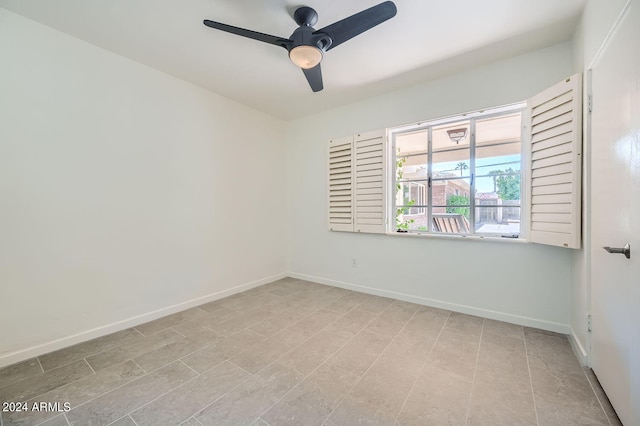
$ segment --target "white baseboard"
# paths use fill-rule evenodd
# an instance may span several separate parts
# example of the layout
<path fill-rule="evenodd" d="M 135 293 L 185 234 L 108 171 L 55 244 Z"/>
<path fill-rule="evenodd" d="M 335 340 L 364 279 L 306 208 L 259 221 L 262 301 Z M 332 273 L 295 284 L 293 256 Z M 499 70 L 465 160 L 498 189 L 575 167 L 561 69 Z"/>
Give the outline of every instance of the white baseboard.
<path fill-rule="evenodd" d="M 142 324 L 162 317 L 207 303 L 272 282 L 290 275 L 286 273 L 282 273 L 220 291 L 201 297 L 169 306 L 139 315 L 120 321 L 88 330 L 69 336 L 44 343 L 22 350 L 0 356 L 0 368 L 12 364 L 70 346 L 76 344 Z"/>
<path fill-rule="evenodd" d="M 290 277 L 379 296 L 392 298 L 414 303 L 516 324 L 570 335 L 569 339 L 573 348 L 583 365 L 588 365 L 588 355 L 568 325 L 471 306 L 454 303 L 355 284 L 297 273 L 281 273 L 201 297 L 136 316 L 110 324 L 84 331 L 80 333 L 51 341 L 22 350 L 0 356 L 0 367 L 9 365 L 66 347 L 142 324 L 156 319 L 263 285 L 286 277 Z"/>
<path fill-rule="evenodd" d="M 590 367 L 590 360 L 589 355 L 587 351 L 580 341 L 572 328 L 571 327 L 569 335 L 569 339 L 573 352 L 580 362 L 582 366 Z"/>
<path fill-rule="evenodd" d="M 365 286 L 292 272 L 289 276 L 299 279 L 346 289 L 379 296 L 392 298 L 427 306 L 434 307 L 490 319 L 502 321 L 519 325 L 565 334 L 570 334 L 570 325 L 496 311 L 472 306 L 457 304 L 429 298 L 407 294 Z"/>

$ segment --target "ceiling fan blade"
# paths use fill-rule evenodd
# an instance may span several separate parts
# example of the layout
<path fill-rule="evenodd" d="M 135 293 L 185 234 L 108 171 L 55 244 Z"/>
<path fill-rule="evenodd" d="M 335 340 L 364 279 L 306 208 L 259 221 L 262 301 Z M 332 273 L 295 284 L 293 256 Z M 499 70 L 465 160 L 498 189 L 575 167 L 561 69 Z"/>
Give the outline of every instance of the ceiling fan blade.
<path fill-rule="evenodd" d="M 333 41 L 327 50 L 330 50 L 337 46 L 362 33 L 395 16 L 397 11 L 395 4 L 391 1 L 384 2 L 339 21 L 318 30 L 313 34 L 322 33 L 328 35 Z"/>
<path fill-rule="evenodd" d="M 320 63 L 314 67 L 307 69 L 302 69 L 303 72 L 313 92 L 317 92 L 323 90 L 323 84 L 322 79 L 321 68 Z"/>
<path fill-rule="evenodd" d="M 284 47 L 286 50 L 294 42 L 288 39 L 258 32 L 237 27 L 213 21 L 209 20 L 204 20 L 203 23 L 208 27 L 216 29 L 264 42 L 278 46 Z"/>

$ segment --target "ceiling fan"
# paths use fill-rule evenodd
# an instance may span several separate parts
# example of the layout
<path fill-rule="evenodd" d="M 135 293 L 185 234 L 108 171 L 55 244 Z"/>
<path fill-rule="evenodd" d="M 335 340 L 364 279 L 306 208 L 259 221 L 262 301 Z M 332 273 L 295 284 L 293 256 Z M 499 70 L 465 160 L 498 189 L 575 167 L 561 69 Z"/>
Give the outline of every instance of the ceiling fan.
<path fill-rule="evenodd" d="M 294 20 L 300 26 L 287 38 L 279 37 L 233 26 L 209 20 L 203 20 L 204 24 L 209 27 L 271 44 L 285 48 L 288 52 L 291 60 L 294 64 L 301 68 L 313 92 L 321 91 L 323 86 L 320 63 L 324 53 L 360 34 L 395 16 L 397 10 L 395 5 L 391 0 L 381 3 L 318 30 L 313 28 L 319 18 L 316 11 L 310 7 L 305 6 L 297 8 L 294 14 Z"/>

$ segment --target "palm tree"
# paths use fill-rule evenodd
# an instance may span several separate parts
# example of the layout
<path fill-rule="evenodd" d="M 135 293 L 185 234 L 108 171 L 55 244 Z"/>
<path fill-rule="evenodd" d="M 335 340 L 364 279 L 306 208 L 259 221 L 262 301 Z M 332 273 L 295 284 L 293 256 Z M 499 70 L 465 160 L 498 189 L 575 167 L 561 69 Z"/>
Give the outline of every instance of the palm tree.
<path fill-rule="evenodd" d="M 487 174 L 492 176 L 494 189 L 493 190 L 494 193 L 498 192 L 497 191 L 497 180 L 498 176 L 505 174 L 503 170 L 492 170 Z"/>
<path fill-rule="evenodd" d="M 460 176 L 464 175 L 463 174 L 463 170 L 465 170 L 469 168 L 466 162 L 461 162 L 456 165 L 455 170 L 460 170 Z"/>

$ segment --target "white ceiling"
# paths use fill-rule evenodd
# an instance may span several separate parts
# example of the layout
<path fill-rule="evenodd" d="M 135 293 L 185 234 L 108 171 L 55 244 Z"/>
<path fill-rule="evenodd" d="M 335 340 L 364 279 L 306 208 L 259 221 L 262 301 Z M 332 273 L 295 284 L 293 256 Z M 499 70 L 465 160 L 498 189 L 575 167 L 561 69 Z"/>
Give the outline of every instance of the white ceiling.
<path fill-rule="evenodd" d="M 0 6 L 98 46 L 183 79 L 222 95 L 284 119 L 293 119 L 396 89 L 509 56 L 570 40 L 586 0 L 395 0 L 398 11 L 395 17 L 326 53 L 322 63 L 324 90 L 315 94 L 311 91 L 302 72 L 288 60 L 286 49 L 204 27 L 201 20 L 208 19 L 277 36 L 289 37 L 297 25 L 291 17 L 295 8 L 303 4 L 282 0 L 0 0 Z M 383 0 L 354 0 L 348 1 L 306 0 L 305 4 L 319 12 L 318 29 L 372 6 Z"/>

